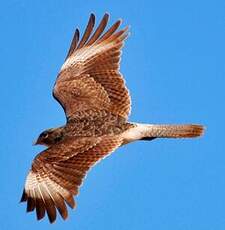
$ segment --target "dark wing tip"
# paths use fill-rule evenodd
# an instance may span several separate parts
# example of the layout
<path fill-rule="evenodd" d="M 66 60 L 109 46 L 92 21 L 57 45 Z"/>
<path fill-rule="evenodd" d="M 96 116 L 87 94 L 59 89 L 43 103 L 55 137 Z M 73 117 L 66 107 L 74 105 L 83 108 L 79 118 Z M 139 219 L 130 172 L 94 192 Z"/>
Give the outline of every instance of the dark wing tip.
<path fill-rule="evenodd" d="M 28 197 L 27 203 L 27 207 L 26 211 L 29 212 L 30 212 L 34 211 L 35 207 L 35 199 L 34 199 L 30 197 Z"/>
<path fill-rule="evenodd" d="M 37 199 L 36 197 L 36 216 L 38 221 L 42 219 L 43 218 L 44 218 L 46 212 L 45 205 L 42 199 Z"/>
<path fill-rule="evenodd" d="M 108 12 L 105 12 L 104 16 L 102 17 L 105 18 L 109 19 L 110 15 Z"/>
<path fill-rule="evenodd" d="M 64 220 L 66 220 L 67 219 L 69 215 L 68 214 L 67 207 L 66 209 L 62 211 L 58 209 L 58 211 L 63 219 Z"/>
<path fill-rule="evenodd" d="M 76 204 L 72 195 L 71 195 L 67 197 L 66 196 L 65 200 L 67 204 L 68 204 L 70 208 L 74 209 L 76 206 Z"/>
<path fill-rule="evenodd" d="M 50 224 L 52 224 L 56 221 L 56 217 L 52 216 L 48 216 L 48 217 Z"/>
<path fill-rule="evenodd" d="M 95 22 L 95 15 L 96 14 L 92 13 L 91 12 L 88 22 L 89 27 L 90 25 L 94 26 Z"/>
<path fill-rule="evenodd" d="M 75 35 L 79 40 L 79 29 L 77 27 L 75 31 Z"/>
<path fill-rule="evenodd" d="M 20 201 L 20 202 L 24 202 L 27 201 L 28 198 L 26 193 L 24 188 L 23 191 Z"/>
<path fill-rule="evenodd" d="M 91 34 L 95 24 L 95 16 L 92 12 L 89 18 L 88 23 L 85 30 L 83 35 L 77 47 L 77 49 L 79 49 L 83 47 L 86 43 L 90 36 L 90 34 Z"/>
<path fill-rule="evenodd" d="M 107 25 L 109 18 L 109 14 L 105 13 L 97 28 L 96 28 L 94 33 L 91 37 L 87 43 L 87 45 L 91 46 L 89 45 L 91 45 L 100 37 L 104 30 Z"/>
<path fill-rule="evenodd" d="M 95 14 L 92 12 L 90 15 L 90 20 L 95 20 Z"/>
<path fill-rule="evenodd" d="M 70 47 L 65 60 L 73 54 L 73 53 L 76 49 L 77 45 L 79 41 L 80 33 L 78 28 L 77 27 L 74 33 L 73 39 L 72 39 Z"/>
<path fill-rule="evenodd" d="M 95 14 L 93 13 L 90 14 L 88 22 L 84 33 L 80 41 L 79 40 L 79 31 L 77 28 L 76 30 L 68 53 L 66 57 L 66 59 L 72 55 L 75 51 L 87 45 L 91 45 L 98 40 L 98 42 L 100 42 L 107 39 L 109 37 L 116 31 L 121 24 L 122 23 L 122 19 L 118 19 L 108 30 L 108 31 L 103 34 L 102 34 L 108 22 L 110 15 L 108 12 L 106 12 L 103 17 L 98 27 L 95 31 L 93 35 L 91 35 L 93 31 L 95 23 Z M 103 35 L 102 36 L 102 37 L 99 36 Z"/>
<path fill-rule="evenodd" d="M 98 41 L 98 43 L 100 43 L 105 40 L 112 36 L 117 29 L 118 29 L 122 22 L 123 21 L 119 19 L 119 20 L 116 21 L 108 30 L 109 31 L 107 31 L 102 35 Z"/>

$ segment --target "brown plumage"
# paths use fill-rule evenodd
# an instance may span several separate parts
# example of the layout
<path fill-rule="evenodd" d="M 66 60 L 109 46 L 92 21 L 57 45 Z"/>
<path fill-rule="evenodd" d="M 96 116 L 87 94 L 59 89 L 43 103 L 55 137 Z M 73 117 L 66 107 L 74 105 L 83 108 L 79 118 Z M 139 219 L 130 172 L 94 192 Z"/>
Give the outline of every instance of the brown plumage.
<path fill-rule="evenodd" d="M 25 186 L 21 200 L 27 202 L 27 212 L 36 210 L 37 220 L 42 219 L 46 212 L 51 223 L 55 221 L 57 210 L 64 220 L 68 217 L 67 207 L 66 204 L 72 208 L 76 206 L 73 196 L 78 194 L 79 188 L 88 170 L 100 160 L 122 145 L 138 140 L 151 140 L 157 138 L 183 138 L 196 137 L 202 135 L 204 128 L 200 125 L 154 125 L 131 123 L 127 121 L 131 106 L 130 97 L 123 78 L 119 70 L 119 66 L 121 51 L 124 41 L 128 35 L 128 27 L 118 30 L 121 23 L 120 19 L 116 22 L 104 33 L 110 15 L 105 14 L 96 30 L 94 30 L 95 22 L 95 16 L 91 13 L 85 32 L 80 40 L 80 34 L 78 29 L 76 29 L 70 48 L 65 61 L 58 75 L 53 91 L 53 95 L 57 101 L 61 104 L 65 112 L 67 119 L 67 124 L 61 127 L 49 129 L 40 134 L 36 144 L 46 145 L 48 148 L 36 156 L 26 180 Z"/>

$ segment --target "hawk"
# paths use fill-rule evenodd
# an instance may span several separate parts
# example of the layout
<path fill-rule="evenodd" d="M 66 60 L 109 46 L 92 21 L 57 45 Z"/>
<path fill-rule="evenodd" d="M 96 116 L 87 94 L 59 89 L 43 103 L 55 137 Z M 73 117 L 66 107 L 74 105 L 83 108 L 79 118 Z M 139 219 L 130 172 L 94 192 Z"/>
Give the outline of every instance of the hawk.
<path fill-rule="evenodd" d="M 96 29 L 94 29 L 95 23 L 95 16 L 91 13 L 85 32 L 80 40 L 79 29 L 75 30 L 71 45 L 63 65 L 57 77 L 53 91 L 53 96 L 60 104 L 64 109 L 67 120 L 66 124 L 60 127 L 48 129 L 40 134 L 35 144 L 47 145 L 47 148 L 36 156 L 27 177 L 21 200 L 21 202 L 27 202 L 27 213 L 36 210 L 36 215 L 38 220 L 42 219 L 46 212 L 51 224 L 56 220 L 57 210 L 64 220 L 68 217 L 67 205 L 74 209 L 76 205 L 74 199 L 89 169 L 102 159 L 107 156 L 120 146 L 138 140 L 151 140 L 157 138 L 188 138 L 201 136 L 203 133 L 203 126 L 193 124 L 171 125 L 163 125 L 132 123 L 127 121 L 131 107 L 131 102 L 128 90 L 125 85 L 125 81 L 119 71 L 120 67 L 120 62 L 121 50 L 128 35 L 128 27 L 119 30 L 121 20 L 117 21 L 105 31 L 108 22 L 109 16 L 106 12 Z"/>

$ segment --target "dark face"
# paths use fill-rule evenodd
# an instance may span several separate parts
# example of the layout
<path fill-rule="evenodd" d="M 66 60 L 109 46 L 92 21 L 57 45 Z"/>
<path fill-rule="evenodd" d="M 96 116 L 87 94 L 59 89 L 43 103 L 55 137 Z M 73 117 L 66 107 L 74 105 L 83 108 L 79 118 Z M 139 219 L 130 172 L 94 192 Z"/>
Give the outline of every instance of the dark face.
<path fill-rule="evenodd" d="M 61 128 L 57 128 L 55 129 L 49 129 L 45 131 L 40 134 L 37 140 L 34 144 L 34 145 L 38 145 L 38 144 L 47 146 L 51 146 L 62 140 L 63 137 L 62 130 Z"/>

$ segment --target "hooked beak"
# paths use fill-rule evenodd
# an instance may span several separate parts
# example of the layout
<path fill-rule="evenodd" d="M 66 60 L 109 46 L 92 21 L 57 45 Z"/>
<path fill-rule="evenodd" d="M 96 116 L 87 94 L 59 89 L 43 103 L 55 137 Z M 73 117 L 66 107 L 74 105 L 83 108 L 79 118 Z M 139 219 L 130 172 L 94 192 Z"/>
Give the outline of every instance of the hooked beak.
<path fill-rule="evenodd" d="M 37 140 L 33 141 L 32 145 L 34 146 L 40 144 L 38 142 L 38 138 Z"/>

